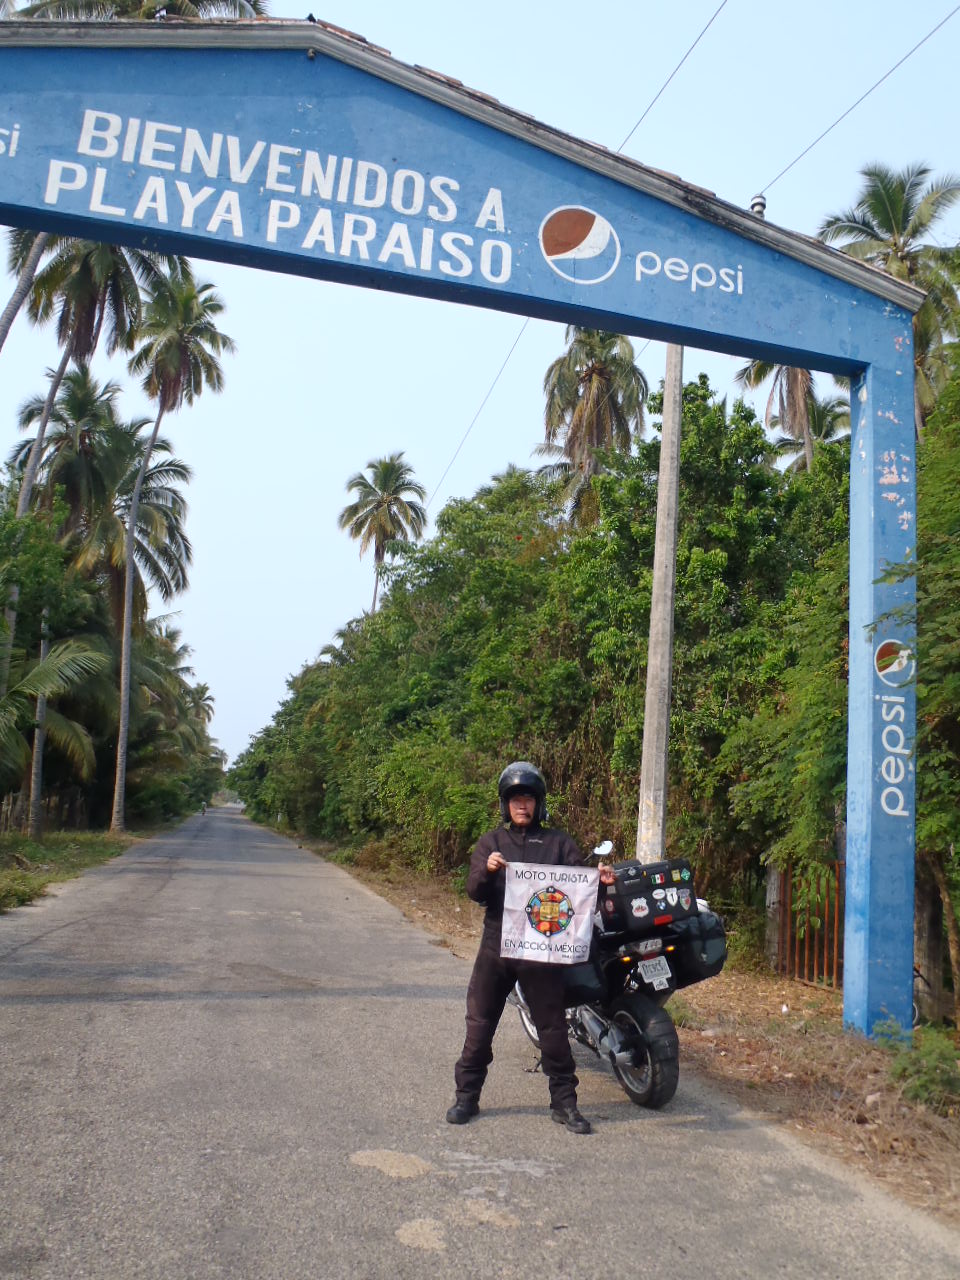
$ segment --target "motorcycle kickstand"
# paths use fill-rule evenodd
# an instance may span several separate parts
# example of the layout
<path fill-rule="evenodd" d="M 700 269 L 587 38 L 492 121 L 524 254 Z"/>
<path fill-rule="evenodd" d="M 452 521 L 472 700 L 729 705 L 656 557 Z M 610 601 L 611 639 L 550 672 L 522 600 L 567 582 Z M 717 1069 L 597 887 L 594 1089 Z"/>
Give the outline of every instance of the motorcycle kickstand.
<path fill-rule="evenodd" d="M 529 1074 L 534 1074 L 541 1070 L 542 1064 L 542 1055 L 537 1057 L 537 1059 L 533 1067 L 529 1068 L 524 1068 L 524 1071 Z"/>

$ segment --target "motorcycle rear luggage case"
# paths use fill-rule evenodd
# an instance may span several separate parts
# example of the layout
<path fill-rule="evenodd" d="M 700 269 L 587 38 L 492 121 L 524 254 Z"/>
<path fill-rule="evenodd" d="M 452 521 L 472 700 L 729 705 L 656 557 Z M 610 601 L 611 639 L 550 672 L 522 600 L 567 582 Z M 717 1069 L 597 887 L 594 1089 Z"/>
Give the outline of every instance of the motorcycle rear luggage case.
<path fill-rule="evenodd" d="M 623 932 L 632 937 L 644 937 L 661 928 L 697 916 L 697 905 L 690 865 L 685 859 L 670 859 L 659 862 L 643 864 L 633 860 L 614 865 L 615 884 L 602 886 L 600 906 L 604 927 L 607 931 Z"/>

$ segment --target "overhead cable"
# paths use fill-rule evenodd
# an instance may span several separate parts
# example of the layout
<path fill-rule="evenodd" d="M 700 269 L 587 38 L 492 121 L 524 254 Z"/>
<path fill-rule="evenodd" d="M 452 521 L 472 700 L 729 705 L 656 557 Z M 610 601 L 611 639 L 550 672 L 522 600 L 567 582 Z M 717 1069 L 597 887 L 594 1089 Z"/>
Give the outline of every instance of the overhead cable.
<path fill-rule="evenodd" d="M 953 9 L 846 110 L 793 160 L 760 190 L 760 194 L 764 194 L 850 114 L 877 88 L 886 80 L 956 14 L 960 9 L 959 5 Z"/>
<path fill-rule="evenodd" d="M 444 480 L 449 472 L 490 397 L 530 321 L 528 316 L 519 330 L 506 356 L 438 482 L 425 505 L 428 511 Z M 689 57 L 725 6 L 729 0 L 721 0 L 720 4 L 659 89 L 638 120 L 617 149 L 616 154 L 620 153 L 651 111 L 653 107 Z M 649 340 L 641 351 L 651 344 Z"/>
<path fill-rule="evenodd" d="M 531 320 L 527 316 L 518 332 L 503 362 L 483 398 L 474 416 L 463 435 L 457 447 L 426 504 L 428 511 L 443 482 L 453 465 L 473 427 L 477 421 L 506 367 L 524 332 Z"/>
<path fill-rule="evenodd" d="M 617 153 L 621 152 L 627 143 L 639 127 L 670 83 L 727 3 L 727 0 L 723 0 L 676 66 L 664 82 L 639 119 L 617 149 Z"/>

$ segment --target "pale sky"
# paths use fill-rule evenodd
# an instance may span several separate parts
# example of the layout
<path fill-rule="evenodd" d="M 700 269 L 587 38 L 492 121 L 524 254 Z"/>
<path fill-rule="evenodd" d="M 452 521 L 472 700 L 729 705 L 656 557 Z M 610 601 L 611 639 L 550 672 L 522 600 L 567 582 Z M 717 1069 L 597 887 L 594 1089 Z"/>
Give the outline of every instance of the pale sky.
<path fill-rule="evenodd" d="M 295 673 L 371 602 L 373 565 L 337 527 L 348 477 L 374 458 L 401 449 L 431 496 L 431 515 L 451 497 L 468 496 L 506 465 L 536 466 L 532 451 L 542 437 L 543 371 L 563 349 L 563 325 L 532 320 L 442 485 L 443 474 L 522 326 L 517 316 L 196 261 L 197 275 L 216 284 L 226 305 L 221 327 L 237 341 L 238 353 L 225 361 L 225 390 L 166 420 L 165 432 L 194 471 L 187 528 L 195 549 L 190 589 L 173 604 L 197 673 L 217 698 L 213 732 L 232 759 L 271 718 Z M 762 0 L 730 0 L 632 137 L 624 153 L 748 208 L 751 199 L 954 7 L 950 4 L 807 0 L 801 7 Z M 659 4 L 613 0 L 593 10 L 567 0 L 470 9 L 439 0 L 331 0 L 316 16 L 361 34 L 405 62 L 434 68 L 572 135 L 617 149 L 715 10 L 720 0 Z M 767 220 L 812 235 L 826 215 L 847 208 L 859 194 L 861 165 L 878 161 L 897 168 L 923 160 L 938 174 L 959 171 L 954 80 L 960 63 L 960 12 L 767 192 Z M 14 444 L 19 403 L 44 388 L 43 370 L 57 361 L 53 332 L 33 332 L 21 316 L 0 357 L 0 442 L 5 456 Z M 684 376 L 706 371 L 720 394 L 730 394 L 738 359 L 687 350 Z M 124 417 L 147 416 L 151 406 L 119 365 L 103 363 L 96 370 L 129 386 L 121 404 Z M 655 388 L 663 374 L 663 347 L 653 342 L 637 361 Z M 960 242 L 960 206 L 949 214 L 938 237 L 943 244 Z M 304 18 L 308 9 L 277 0 L 273 17 Z"/>

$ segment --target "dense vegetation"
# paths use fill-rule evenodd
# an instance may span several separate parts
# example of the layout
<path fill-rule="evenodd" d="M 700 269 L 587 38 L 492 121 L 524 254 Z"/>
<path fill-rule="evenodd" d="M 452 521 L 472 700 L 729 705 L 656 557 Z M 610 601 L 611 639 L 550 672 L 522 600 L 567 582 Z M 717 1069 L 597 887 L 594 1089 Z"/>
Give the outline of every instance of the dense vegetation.
<path fill-rule="evenodd" d="M 551 810 L 585 843 L 609 834 L 630 851 L 635 831 L 659 447 L 656 434 L 629 454 L 610 452 L 594 483 L 596 523 L 578 527 L 567 522 L 560 483 L 517 469 L 496 477 L 471 499 L 451 502 L 438 517 L 436 535 L 421 546 L 397 545 L 382 609 L 351 622 L 322 656 L 291 681 L 288 700 L 235 764 L 231 776 L 252 814 L 330 839 L 369 842 L 423 870 L 453 869 L 494 815 L 492 782 L 506 758 L 525 755 L 541 763 L 551 783 Z M 716 401 L 702 377 L 684 389 L 669 826 L 670 848 L 695 860 L 700 883 L 729 898 L 756 903 L 764 862 L 812 864 L 837 856 L 845 799 L 848 442 L 818 444 L 814 471 L 785 475 L 770 465 L 768 440 L 750 408 Z M 955 372 L 927 426 L 921 454 L 919 511 L 922 541 L 920 658 L 921 662 L 918 849 L 960 888 L 954 845 L 960 785 L 960 658 L 951 623 L 960 609 L 955 478 L 960 462 L 960 373 Z"/>
<path fill-rule="evenodd" d="M 198 284 L 185 260 L 62 238 L 45 238 L 46 263 L 34 262 L 24 293 L 27 314 L 39 325 L 55 317 L 60 360 L 45 389 L 22 405 L 19 426 L 31 434 L 13 449 L 0 499 L 0 588 L 6 609 L 0 631 L 0 788 L 2 827 L 26 827 L 35 838 L 43 827 L 98 825 L 164 820 L 199 806 L 222 780 L 223 757 L 208 734 L 213 702 L 206 687 L 192 682 L 188 650 L 167 618 L 148 614 L 149 591 L 167 603 L 187 586 L 192 551 L 186 528 L 188 468 L 159 433 L 161 419 L 222 382 L 217 355 L 232 345 L 214 324 L 222 306 L 208 285 Z M 118 384 L 97 382 L 88 364 L 102 336 L 109 353 L 123 353 L 157 407 L 154 419 L 123 419 Z M 11 266 L 24 284 L 25 260 L 41 237 L 20 232 L 11 234 Z"/>
<path fill-rule="evenodd" d="M 389 542 L 377 561 L 385 592 L 381 609 L 353 620 L 290 684 L 289 698 L 236 762 L 231 778 L 254 815 L 434 872 L 455 869 L 494 815 L 493 780 L 506 759 L 525 755 L 541 763 L 551 783 L 551 810 L 585 844 L 610 835 L 625 852 L 634 846 L 652 579 L 660 439 L 646 431 L 643 417 L 661 412 L 624 338 L 571 327 L 566 351 L 545 374 L 545 455 L 553 461 L 535 473 L 511 469 L 439 513 L 434 537 L 420 546 Z M 703 377 L 684 388 L 670 758 L 668 846 L 696 862 L 699 884 L 731 902 L 759 906 L 767 866 L 791 867 L 799 875 L 843 855 L 847 731 L 848 411 L 844 397 L 817 398 L 812 373 L 753 362 L 739 376 L 748 387 L 773 379 L 765 423 L 743 403 L 718 402 Z M 935 882 L 944 906 L 955 974 L 960 972 L 955 905 L 960 884 L 956 842 L 960 773 L 960 654 L 954 637 L 960 594 L 956 481 L 960 452 L 958 251 L 927 242 L 931 227 L 960 196 L 960 180 L 914 165 L 898 173 L 876 164 L 864 169 L 862 197 L 852 209 L 824 220 L 821 237 L 929 292 L 914 324 L 920 533 L 918 573 L 919 633 L 917 846 L 921 881 Z"/>

